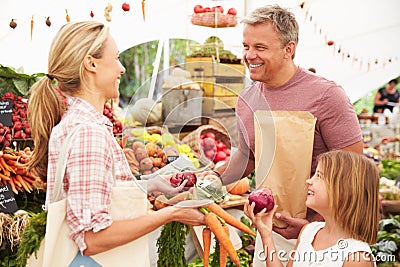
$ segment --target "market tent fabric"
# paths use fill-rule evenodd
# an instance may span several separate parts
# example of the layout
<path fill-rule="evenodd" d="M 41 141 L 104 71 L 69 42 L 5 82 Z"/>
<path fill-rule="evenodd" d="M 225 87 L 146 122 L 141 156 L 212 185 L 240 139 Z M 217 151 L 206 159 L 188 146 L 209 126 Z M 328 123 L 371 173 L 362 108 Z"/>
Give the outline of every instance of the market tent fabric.
<path fill-rule="evenodd" d="M 400 17 L 398 13 L 400 2 L 396 0 L 351 0 L 310 0 L 306 1 L 290 0 L 264 1 L 258 0 L 196 1 L 192 0 L 146 0 L 146 22 L 142 19 L 141 1 L 127 1 L 131 6 L 131 11 L 125 12 L 121 9 L 122 1 L 108 0 L 46 0 L 36 1 L 22 0 L 18 1 L 2 0 L 0 15 L 0 64 L 17 68 L 23 66 L 25 73 L 46 72 L 48 47 L 55 33 L 65 22 L 66 8 L 72 21 L 81 20 L 99 20 L 109 25 L 121 51 L 141 43 L 153 40 L 175 38 L 192 39 L 202 43 L 209 36 L 216 35 L 222 39 L 226 48 L 239 56 L 241 55 L 241 25 L 233 28 L 216 29 L 191 25 L 190 18 L 194 5 L 199 4 L 206 6 L 221 5 L 226 9 L 234 6 L 238 11 L 239 18 L 256 7 L 276 3 L 288 8 L 295 13 L 300 25 L 300 39 L 295 60 L 297 64 L 306 68 L 314 67 L 318 73 L 343 85 L 351 101 L 355 101 L 367 93 L 393 78 L 400 76 Z M 112 3 L 111 22 L 106 22 L 104 18 L 104 9 L 108 3 Z M 16 19 L 18 27 L 12 30 L 8 25 L 11 19 Z M 34 22 L 31 41 L 30 36 L 31 19 L 33 15 Z M 46 26 L 45 21 L 48 16 L 52 22 L 51 27 Z M 95 18 L 88 16 L 92 10 Z"/>

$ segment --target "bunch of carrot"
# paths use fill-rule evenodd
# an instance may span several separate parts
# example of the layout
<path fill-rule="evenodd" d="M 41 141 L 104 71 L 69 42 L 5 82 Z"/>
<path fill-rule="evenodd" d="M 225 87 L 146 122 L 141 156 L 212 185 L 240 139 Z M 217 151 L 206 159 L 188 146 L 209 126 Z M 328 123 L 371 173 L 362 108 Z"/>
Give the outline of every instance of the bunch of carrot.
<path fill-rule="evenodd" d="M 0 151 L 0 185 L 10 184 L 12 190 L 16 195 L 20 191 L 26 190 L 29 193 L 33 191 L 33 183 L 36 181 L 37 177 L 27 170 L 24 164 L 28 162 L 31 151 L 29 147 L 27 147 L 22 150 L 16 151 L 11 148 L 7 147 L 4 150 Z"/>
<path fill-rule="evenodd" d="M 255 232 L 247 226 L 227 212 L 216 203 L 211 204 L 198 209 L 205 214 L 206 227 L 203 230 L 202 237 L 203 235 L 204 255 L 203 260 L 204 266 L 208 266 L 210 253 L 211 237 L 211 233 L 213 233 L 218 241 L 220 246 L 220 266 L 226 266 L 228 254 L 232 261 L 236 266 L 240 266 L 240 261 L 237 253 L 230 239 L 229 234 L 229 229 L 227 225 L 228 224 L 235 227 L 240 230 L 251 235 L 256 236 Z"/>

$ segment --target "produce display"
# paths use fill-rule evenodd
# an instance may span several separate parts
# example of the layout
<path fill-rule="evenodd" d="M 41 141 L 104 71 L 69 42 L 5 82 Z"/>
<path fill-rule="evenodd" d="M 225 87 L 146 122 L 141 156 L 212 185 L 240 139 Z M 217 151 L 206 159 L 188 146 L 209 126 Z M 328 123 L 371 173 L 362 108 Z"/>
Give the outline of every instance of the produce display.
<path fill-rule="evenodd" d="M 7 101 L 7 100 L 11 101 L 12 109 L 12 126 L 5 126 L 0 122 L 0 143 L 5 147 L 9 147 L 13 139 L 29 139 L 31 136 L 31 131 L 30 126 L 27 119 L 27 109 L 28 105 L 27 103 L 27 99 L 25 99 L 21 96 L 17 96 L 10 92 L 5 92 L 1 98 L 1 100 Z"/>
<path fill-rule="evenodd" d="M 23 164 L 27 163 L 30 159 L 29 157 L 31 153 L 30 147 L 27 147 L 22 150 L 16 151 L 11 148 L 7 147 L 0 151 L 0 185 L 10 184 L 13 193 L 17 195 L 23 191 L 30 193 L 40 184 L 39 178 L 27 170 Z"/>
<path fill-rule="evenodd" d="M 13 141 L 21 142 L 22 141 L 31 141 L 31 131 L 27 116 L 28 110 L 28 99 L 10 92 L 6 92 L 2 95 L 1 100 L 6 101 L 11 101 L 12 109 L 12 122 L 11 126 L 6 126 L 2 123 L 0 123 L 0 147 L 10 147 Z M 116 135 L 122 133 L 123 126 L 121 121 L 116 118 L 111 105 L 108 101 L 104 106 L 103 114 L 108 118 L 113 125 L 113 133 Z M 66 102 L 65 98 L 62 98 L 62 102 L 64 106 L 66 106 Z M 29 145 L 33 145 L 32 143 Z"/>
<path fill-rule="evenodd" d="M 186 154 L 196 168 L 200 167 L 199 161 L 188 145 L 180 144 L 170 132 L 162 132 L 163 130 L 158 127 L 153 127 L 151 128 L 138 128 L 126 129 L 124 135 L 126 139 L 127 139 L 123 149 L 124 151 L 132 172 L 136 176 L 150 174 L 165 166 L 169 163 L 169 157 L 172 161 L 182 153 Z"/>
<path fill-rule="evenodd" d="M 187 135 L 182 139 L 182 143 L 188 144 L 192 149 L 195 153 L 199 155 L 201 163 L 206 166 L 215 164 L 219 162 L 225 162 L 230 160 L 231 150 L 231 145 L 230 138 L 226 132 L 218 127 L 210 125 L 202 125 L 194 131 Z"/>
<path fill-rule="evenodd" d="M 235 27 L 237 24 L 237 20 L 236 16 L 238 11 L 233 7 L 229 8 L 224 15 L 224 8 L 220 5 L 212 7 L 204 7 L 198 4 L 194 6 L 193 10 L 194 12 L 192 15 L 191 20 L 192 24 L 202 26 L 213 27 L 217 28 L 226 27 Z"/>
<path fill-rule="evenodd" d="M 236 266 L 240 266 L 240 260 L 238 254 L 233 245 L 226 230 L 228 224 L 250 235 L 255 236 L 255 232 L 250 227 L 234 217 L 223 209 L 216 203 L 212 203 L 198 209 L 205 215 L 206 227 L 203 231 L 203 237 L 205 251 L 209 250 L 211 242 L 211 233 L 213 233 L 220 247 L 220 261 L 225 262 L 228 256 Z M 164 236 L 166 231 L 173 231 L 170 226 L 166 225 L 163 229 L 161 234 L 156 244 L 164 244 Z M 184 194 L 185 198 L 191 198 L 189 193 L 181 193 L 180 197 Z M 176 234 L 182 233 L 181 226 L 176 229 Z M 208 256 L 210 255 L 205 254 L 204 261 L 208 261 Z M 160 208 L 164 208 L 161 205 Z M 219 266 L 225 266 L 224 264 Z"/>
<path fill-rule="evenodd" d="M 202 149 L 204 154 L 207 158 L 215 163 L 222 161 L 229 161 L 230 157 L 231 151 L 224 142 L 216 137 L 215 133 L 211 132 L 206 132 L 208 133 L 201 134 L 200 137 L 200 145 Z"/>
<path fill-rule="evenodd" d="M 215 36 L 211 36 L 207 38 L 203 44 L 192 46 L 191 49 L 190 54 L 189 52 L 188 57 L 214 57 L 219 58 L 221 62 L 226 61 L 225 63 L 240 63 L 241 59 L 239 58 L 234 54 L 230 51 L 224 49 L 224 45 L 222 41 L 219 37 Z"/>

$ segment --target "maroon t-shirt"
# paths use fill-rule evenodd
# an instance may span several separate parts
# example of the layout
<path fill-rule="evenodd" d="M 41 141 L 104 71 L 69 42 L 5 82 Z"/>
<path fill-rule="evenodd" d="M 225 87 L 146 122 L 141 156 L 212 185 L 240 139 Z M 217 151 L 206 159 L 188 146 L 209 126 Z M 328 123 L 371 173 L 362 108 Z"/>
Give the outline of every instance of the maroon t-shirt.
<path fill-rule="evenodd" d="M 333 82 L 306 70 L 300 67 L 295 75 L 284 85 L 276 88 L 269 88 L 260 82 L 256 82 L 244 90 L 243 90 L 238 99 L 236 109 L 240 145 L 244 144 L 254 153 L 255 140 L 254 135 L 254 112 L 257 110 L 278 110 L 301 111 L 309 111 L 317 118 L 314 137 L 314 144 L 312 162 L 312 175 L 316 168 L 316 157 L 320 154 L 330 150 L 343 148 L 362 140 L 362 135 L 358 120 L 354 109 L 342 87 Z"/>

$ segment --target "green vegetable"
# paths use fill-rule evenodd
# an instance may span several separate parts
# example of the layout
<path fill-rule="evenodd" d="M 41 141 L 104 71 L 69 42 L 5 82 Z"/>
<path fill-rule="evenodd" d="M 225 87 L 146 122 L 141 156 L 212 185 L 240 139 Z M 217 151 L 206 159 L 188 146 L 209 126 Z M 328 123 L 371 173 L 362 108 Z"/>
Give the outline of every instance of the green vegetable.
<path fill-rule="evenodd" d="M 399 262 L 400 232 L 400 215 L 391 216 L 389 218 L 380 220 L 379 226 L 378 237 L 378 242 L 372 245 L 371 244 L 371 249 L 374 256 L 378 255 L 382 258 L 384 258 L 388 260 L 392 257 L 394 257 L 397 264 Z M 378 266 L 384 266 L 382 262 L 378 262 Z M 395 266 L 393 265 L 386 265 L 389 266 Z"/>
<path fill-rule="evenodd" d="M 189 232 L 189 227 L 183 223 L 177 222 L 172 222 L 165 224 L 162 228 L 161 233 L 157 241 L 158 253 L 158 257 L 157 266 L 162 267 L 183 267 L 187 266 L 185 255 L 186 237 Z"/>
<path fill-rule="evenodd" d="M 30 217 L 29 222 L 22 234 L 21 241 L 18 247 L 17 254 L 16 252 L 17 258 L 17 266 L 25 266 L 28 259 L 32 253 L 36 254 L 40 247 L 40 243 L 44 237 L 46 229 L 46 222 L 47 214 L 46 210 L 41 212 Z"/>
<path fill-rule="evenodd" d="M 389 179 L 394 180 L 398 177 L 400 177 L 400 161 L 391 159 L 385 159 L 381 161 L 381 162 L 383 169 L 380 173 L 381 178 L 382 177 L 385 177 Z"/>

